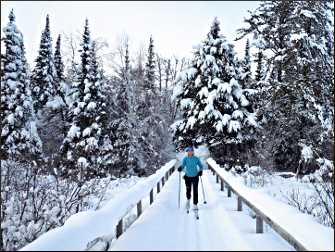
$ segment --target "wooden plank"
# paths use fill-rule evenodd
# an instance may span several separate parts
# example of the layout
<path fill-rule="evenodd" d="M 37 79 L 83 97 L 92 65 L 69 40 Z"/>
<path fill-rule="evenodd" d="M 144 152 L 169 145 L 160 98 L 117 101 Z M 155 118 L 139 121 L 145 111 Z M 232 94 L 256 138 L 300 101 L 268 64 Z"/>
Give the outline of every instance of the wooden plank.
<path fill-rule="evenodd" d="M 238 196 L 237 199 L 237 211 L 242 211 L 242 200 L 240 196 Z"/>
<path fill-rule="evenodd" d="M 120 237 L 122 235 L 123 231 L 123 219 L 121 218 L 116 227 L 116 238 Z"/>
<path fill-rule="evenodd" d="M 256 233 L 263 233 L 263 222 L 262 218 L 258 215 L 256 215 Z"/>
<path fill-rule="evenodd" d="M 150 192 L 150 206 L 153 202 L 154 200 L 154 195 L 153 188 Z"/>
<path fill-rule="evenodd" d="M 139 217 L 142 213 L 142 201 L 140 200 L 137 204 L 137 217 Z"/>
<path fill-rule="evenodd" d="M 227 189 L 228 187 L 227 196 L 230 197 L 231 197 L 231 188 L 228 184 Z"/>

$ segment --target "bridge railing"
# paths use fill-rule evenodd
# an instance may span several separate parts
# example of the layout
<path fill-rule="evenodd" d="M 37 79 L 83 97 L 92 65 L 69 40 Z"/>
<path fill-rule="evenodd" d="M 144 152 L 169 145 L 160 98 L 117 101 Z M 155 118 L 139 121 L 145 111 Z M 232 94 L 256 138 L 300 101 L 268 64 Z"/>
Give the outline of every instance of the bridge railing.
<path fill-rule="evenodd" d="M 207 159 L 208 168 L 216 178 L 216 183 L 220 183 L 221 191 L 227 190 L 227 197 L 231 197 L 233 192 L 236 196 L 237 202 L 237 211 L 242 211 L 243 204 L 247 205 L 256 215 L 256 233 L 263 233 L 263 222 L 265 222 L 284 239 L 296 249 L 300 251 L 313 250 L 334 250 L 334 230 L 317 223 L 306 215 L 295 211 L 291 211 L 292 207 L 268 197 L 264 194 L 260 195 L 243 185 L 231 179 L 230 175 L 211 158 Z M 303 230 L 301 225 L 306 225 L 306 230 Z M 271 205 L 273 203 L 271 207 L 267 209 L 267 205 Z M 276 207 L 282 208 L 277 210 Z M 280 214 L 277 212 L 283 212 Z"/>
<path fill-rule="evenodd" d="M 176 168 L 177 162 L 175 165 L 171 167 L 168 171 L 166 171 L 164 175 L 160 177 L 155 186 L 152 187 L 149 193 L 149 201 L 150 205 L 153 203 L 155 198 L 154 199 L 155 192 L 156 190 L 156 195 L 160 193 L 161 189 L 162 189 L 169 178 L 175 170 Z M 119 238 L 122 234 L 126 230 L 123 224 L 123 219 L 127 213 L 125 213 L 123 217 L 119 220 L 117 225 L 116 228 L 116 238 Z M 137 216 L 135 220 L 141 215 L 143 211 L 142 208 L 142 203 L 144 199 L 145 198 L 143 198 L 139 200 L 136 205 L 137 207 Z"/>

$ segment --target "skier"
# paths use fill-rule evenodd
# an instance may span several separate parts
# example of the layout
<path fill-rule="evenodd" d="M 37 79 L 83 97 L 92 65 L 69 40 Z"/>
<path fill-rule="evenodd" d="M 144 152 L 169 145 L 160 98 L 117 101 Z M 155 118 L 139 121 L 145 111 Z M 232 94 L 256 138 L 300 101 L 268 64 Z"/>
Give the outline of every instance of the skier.
<path fill-rule="evenodd" d="M 199 158 L 195 156 L 194 155 L 194 150 L 192 146 L 186 148 L 186 150 L 188 154 L 183 160 L 182 162 L 182 166 L 179 167 L 178 170 L 180 173 L 182 170 L 186 173 L 183 177 L 185 181 L 186 189 L 186 195 L 187 199 L 186 208 L 188 214 L 190 208 L 191 188 L 192 186 L 193 188 L 193 209 L 195 212 L 198 219 L 197 211 L 198 213 L 198 206 L 197 208 L 198 200 L 198 190 L 199 176 L 202 176 L 202 173 L 203 167 Z"/>

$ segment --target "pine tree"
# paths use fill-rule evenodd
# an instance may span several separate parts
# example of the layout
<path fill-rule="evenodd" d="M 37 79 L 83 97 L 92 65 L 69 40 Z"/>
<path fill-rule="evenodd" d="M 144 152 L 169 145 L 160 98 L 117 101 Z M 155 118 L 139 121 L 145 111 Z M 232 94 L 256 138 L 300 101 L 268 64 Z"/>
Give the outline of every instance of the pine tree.
<path fill-rule="evenodd" d="M 204 143 L 208 144 L 210 149 L 214 155 L 220 156 L 217 151 L 222 150 L 223 146 L 231 145 L 233 146 L 248 141 L 248 132 L 253 130 L 256 125 L 252 111 L 251 103 L 246 99 L 245 92 L 237 81 L 236 62 L 233 48 L 220 33 L 219 21 L 215 18 L 210 31 L 207 36 L 207 39 L 200 44 L 194 54 L 190 67 L 182 73 L 179 82 L 179 92 L 174 93 L 177 98 L 177 105 L 183 113 L 182 118 L 173 125 L 175 142 L 182 148 L 188 145 L 196 145 Z"/>
<path fill-rule="evenodd" d="M 2 29 L 5 35 L 3 39 L 6 48 L 3 64 L 3 72 L 1 78 L 1 145 L 0 158 L 3 159 L 13 158 L 11 159 L 34 158 L 39 156 L 41 152 L 41 143 L 35 126 L 34 117 L 32 106 L 32 101 L 30 97 L 29 82 L 29 78 L 27 72 L 27 62 L 26 62 L 24 45 L 22 33 L 19 31 L 15 23 L 15 16 L 12 9 L 9 15 L 9 24 Z"/>
<path fill-rule="evenodd" d="M 45 28 L 42 33 L 39 52 L 38 56 L 37 56 L 35 68 L 33 70 L 31 79 L 32 93 L 34 102 L 34 106 L 35 112 L 38 112 L 49 100 L 51 98 L 57 94 L 59 87 L 55 83 L 57 76 L 56 70 L 54 65 L 54 61 L 52 49 L 52 40 L 50 32 L 49 15 L 47 15 L 46 20 L 46 24 Z"/>

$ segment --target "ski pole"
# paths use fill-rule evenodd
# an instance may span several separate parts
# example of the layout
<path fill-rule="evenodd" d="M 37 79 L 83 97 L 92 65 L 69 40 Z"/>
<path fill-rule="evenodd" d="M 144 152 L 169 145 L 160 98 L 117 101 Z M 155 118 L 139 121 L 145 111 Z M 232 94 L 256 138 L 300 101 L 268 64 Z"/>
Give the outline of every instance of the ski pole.
<path fill-rule="evenodd" d="M 181 172 L 179 172 L 179 183 L 178 198 L 178 208 L 180 208 L 180 200 L 181 186 Z"/>
<path fill-rule="evenodd" d="M 207 203 L 205 196 L 205 193 L 203 185 L 203 182 L 201 177 L 200 175 L 200 179 L 202 187 L 202 191 L 204 200 L 204 204 L 208 204 Z"/>

